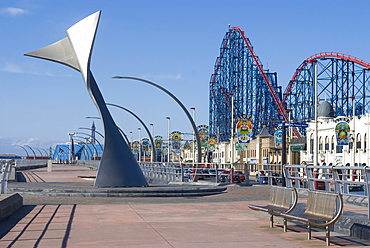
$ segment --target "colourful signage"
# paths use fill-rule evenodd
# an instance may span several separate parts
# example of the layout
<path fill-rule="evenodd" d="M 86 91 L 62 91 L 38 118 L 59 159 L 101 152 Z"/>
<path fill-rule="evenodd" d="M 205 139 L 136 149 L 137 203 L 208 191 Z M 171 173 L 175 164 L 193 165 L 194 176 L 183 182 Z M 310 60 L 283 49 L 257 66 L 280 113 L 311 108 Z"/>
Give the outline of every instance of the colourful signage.
<path fill-rule="evenodd" d="M 238 140 L 239 143 L 249 143 L 251 138 L 253 125 L 252 124 L 250 120 L 246 118 L 242 118 L 237 122 L 236 129 Z"/>
<path fill-rule="evenodd" d="M 349 143 L 349 136 L 350 128 L 348 123 L 346 122 L 340 122 L 336 125 L 335 130 L 335 132 L 337 140 L 337 145 L 341 146 L 344 145 L 348 145 Z"/>

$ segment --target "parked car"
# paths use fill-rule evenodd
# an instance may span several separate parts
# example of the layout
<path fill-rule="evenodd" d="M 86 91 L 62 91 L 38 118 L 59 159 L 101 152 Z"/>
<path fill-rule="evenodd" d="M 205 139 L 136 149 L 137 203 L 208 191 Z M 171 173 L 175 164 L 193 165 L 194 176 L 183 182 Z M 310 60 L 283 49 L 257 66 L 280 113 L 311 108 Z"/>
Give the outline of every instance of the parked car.
<path fill-rule="evenodd" d="M 230 182 L 230 174 L 221 174 L 219 177 L 219 181 L 222 182 Z M 241 179 L 240 179 L 239 175 L 235 175 L 235 173 L 232 178 L 233 178 L 232 184 L 233 183 L 241 183 Z"/>
<path fill-rule="evenodd" d="M 277 183 L 282 183 L 282 174 L 274 173 L 272 173 L 272 176 L 276 179 Z"/>
<path fill-rule="evenodd" d="M 257 183 L 262 184 L 268 184 L 268 177 L 264 176 L 262 176 L 258 178 Z M 277 182 L 275 178 L 273 177 L 271 177 L 272 183 L 272 185 L 277 185 Z"/>
<path fill-rule="evenodd" d="M 242 171 L 234 171 L 234 175 L 235 174 L 239 176 L 241 181 L 244 182 L 246 178 L 245 177 L 245 176 Z"/>
<path fill-rule="evenodd" d="M 364 195 L 364 185 L 348 185 L 348 190 L 350 194 Z M 342 187 L 342 193 L 343 191 L 343 185 Z"/>

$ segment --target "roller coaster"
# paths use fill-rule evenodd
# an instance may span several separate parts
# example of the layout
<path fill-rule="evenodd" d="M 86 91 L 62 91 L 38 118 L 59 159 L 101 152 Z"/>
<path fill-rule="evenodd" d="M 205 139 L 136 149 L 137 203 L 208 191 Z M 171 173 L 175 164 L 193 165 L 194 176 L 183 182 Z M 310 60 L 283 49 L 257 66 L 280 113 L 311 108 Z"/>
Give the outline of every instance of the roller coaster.
<path fill-rule="evenodd" d="M 209 123 L 210 134 L 217 138 L 219 142 L 226 142 L 230 140 L 233 122 L 242 116 L 249 118 L 253 124 L 252 138 L 256 136 L 264 126 L 272 134 L 280 122 L 292 122 L 305 123 L 315 118 L 315 94 L 317 94 L 318 104 L 324 100 L 329 102 L 333 107 L 335 117 L 342 116 L 362 115 L 370 112 L 370 63 L 350 55 L 337 52 L 328 52 L 318 53 L 304 60 L 297 68 L 284 92 L 277 82 L 277 73 L 265 70 L 260 60 L 254 51 L 250 41 L 239 27 L 231 27 L 224 36 L 220 49 L 220 54 L 216 60 L 213 73 L 210 80 Z M 294 135 L 300 137 L 305 134 L 304 130 L 296 129 Z"/>

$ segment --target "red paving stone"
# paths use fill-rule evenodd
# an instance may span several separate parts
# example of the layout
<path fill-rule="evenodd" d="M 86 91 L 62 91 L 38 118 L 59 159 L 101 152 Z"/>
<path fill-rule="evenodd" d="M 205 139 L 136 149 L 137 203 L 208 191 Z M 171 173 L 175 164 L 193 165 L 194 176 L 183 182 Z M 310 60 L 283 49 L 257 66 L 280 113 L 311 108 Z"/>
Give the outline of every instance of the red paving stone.
<path fill-rule="evenodd" d="M 313 232 L 313 239 L 308 242 L 306 229 L 292 226 L 288 233 L 283 232 L 281 225 L 270 229 L 268 219 L 255 216 L 255 211 L 249 209 L 245 202 L 235 202 L 234 203 L 162 204 L 130 205 L 51 205 L 37 206 L 16 224 L 0 241 L 0 247 L 180 247 L 308 247 L 320 247 L 325 246 L 325 232 Z M 370 243 L 360 243 L 352 242 L 345 236 L 332 233 L 332 247 L 357 247 L 370 245 Z"/>
<path fill-rule="evenodd" d="M 139 248 L 174 247 L 178 248 L 231 247 L 325 247 L 325 231 L 313 232 L 311 240 L 307 240 L 307 230 L 291 224 L 287 233 L 283 232 L 281 224 L 276 223 L 277 227 L 269 228 L 269 220 L 259 212 L 248 209 L 248 204 L 261 204 L 266 202 L 258 202 L 246 202 L 175 204 L 96 205 L 36 205 L 33 209 L 23 207 L 16 214 L 21 215 L 23 210 L 23 216 L 0 241 L 0 247 L 68 247 L 72 248 L 87 247 L 130 247 Z M 78 175 L 94 175 L 96 172 L 80 167 L 55 166 L 52 173 L 39 169 L 37 174 L 47 182 L 77 182 L 74 180 L 83 180 Z M 331 240 L 331 247 L 370 247 L 370 242 L 349 237 L 332 231 Z M 0 223 L 7 224 L 8 220 Z M 276 220 L 281 223 L 281 219 Z"/>

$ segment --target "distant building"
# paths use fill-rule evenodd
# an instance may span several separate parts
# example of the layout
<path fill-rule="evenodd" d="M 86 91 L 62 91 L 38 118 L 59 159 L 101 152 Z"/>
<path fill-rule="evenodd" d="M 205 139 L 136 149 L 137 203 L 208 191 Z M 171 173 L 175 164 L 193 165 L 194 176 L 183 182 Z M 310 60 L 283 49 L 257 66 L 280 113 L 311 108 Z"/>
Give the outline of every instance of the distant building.
<path fill-rule="evenodd" d="M 17 159 L 21 159 L 22 157 L 22 156 L 15 154 L 0 154 L 0 159 L 2 160 L 6 159 L 4 160 Z"/>

